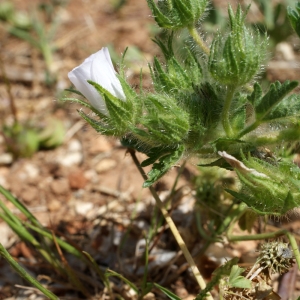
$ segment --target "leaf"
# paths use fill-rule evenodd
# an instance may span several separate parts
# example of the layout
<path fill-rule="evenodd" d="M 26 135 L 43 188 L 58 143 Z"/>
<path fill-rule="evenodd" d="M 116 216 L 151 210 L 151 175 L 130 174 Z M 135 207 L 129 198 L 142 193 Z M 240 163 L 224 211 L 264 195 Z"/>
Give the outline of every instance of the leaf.
<path fill-rule="evenodd" d="M 158 288 L 160 290 L 169 298 L 173 300 L 180 300 L 182 299 L 167 289 L 163 287 L 156 283 L 154 283 L 154 286 Z"/>
<path fill-rule="evenodd" d="M 130 286 L 135 292 L 137 294 L 139 293 L 139 289 L 136 286 L 136 285 L 126 278 L 120 274 L 112 270 L 108 269 L 107 269 L 105 273 L 105 276 L 108 278 L 112 276 L 116 277 L 120 279 Z"/>
<path fill-rule="evenodd" d="M 219 151 L 227 151 L 232 154 L 239 153 L 241 149 L 242 148 L 248 145 L 247 144 L 245 141 L 243 141 L 238 139 L 230 138 L 218 138 L 218 139 L 214 141 L 211 143 L 216 152 Z"/>
<path fill-rule="evenodd" d="M 160 158 L 158 163 L 154 163 L 152 169 L 147 175 L 148 175 L 148 179 L 144 182 L 143 187 L 145 188 L 151 186 L 155 182 L 161 178 L 172 166 L 178 162 L 178 161 L 182 156 L 184 151 L 184 147 L 183 146 L 179 146 L 176 150 L 171 153 Z"/>
<path fill-rule="evenodd" d="M 283 120 L 283 121 L 288 119 L 295 118 L 299 117 L 300 113 L 300 95 L 298 94 L 293 94 L 284 99 L 265 117 L 264 117 L 263 121 L 279 121 Z"/>
<path fill-rule="evenodd" d="M 245 269 L 241 268 L 237 265 L 233 265 L 231 269 L 230 275 L 229 278 L 229 284 L 231 287 L 242 288 L 246 288 L 250 289 L 251 287 L 251 281 L 243 276 L 241 276 L 241 275 Z"/>
<path fill-rule="evenodd" d="M 260 100 L 255 106 L 256 118 L 258 120 L 262 120 L 268 116 L 279 102 L 281 102 L 288 93 L 292 91 L 296 86 L 297 88 L 298 82 L 296 81 L 285 81 L 282 85 L 279 81 L 275 81 L 277 82 L 271 84 L 269 90 Z"/>
<path fill-rule="evenodd" d="M 296 9 L 294 10 L 290 7 L 288 5 L 287 10 L 287 15 L 291 24 L 292 27 L 300 38 L 300 2 L 298 1 L 296 5 Z"/>
<path fill-rule="evenodd" d="M 213 167 L 215 166 L 220 168 L 224 168 L 224 169 L 232 171 L 233 169 L 231 165 L 223 158 L 220 158 L 210 163 L 206 164 L 198 164 L 198 166 L 203 167 Z"/>

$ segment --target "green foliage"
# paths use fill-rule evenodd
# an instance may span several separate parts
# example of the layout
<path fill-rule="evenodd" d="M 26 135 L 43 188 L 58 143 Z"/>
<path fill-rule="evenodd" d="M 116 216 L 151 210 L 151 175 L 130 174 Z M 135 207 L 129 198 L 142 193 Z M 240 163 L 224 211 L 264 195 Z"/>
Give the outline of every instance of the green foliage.
<path fill-rule="evenodd" d="M 1 186 L 0 187 L 0 192 L 13 207 L 19 211 L 18 215 L 13 214 L 1 198 L 0 201 L 0 218 L 5 221 L 12 230 L 17 234 L 19 238 L 25 242 L 35 250 L 37 257 L 41 257 L 47 266 L 56 270 L 56 272 L 69 281 L 80 291 L 87 297 L 89 295 L 83 286 L 75 271 L 67 264 L 63 263 L 57 251 L 58 245 L 63 250 L 81 260 L 92 267 L 97 274 L 99 274 L 99 268 L 97 265 L 91 264 L 89 259 L 78 248 L 71 245 L 62 239 L 54 236 L 53 232 L 43 226 L 35 217 L 23 204 L 8 191 Z M 40 290 L 51 299 L 58 299 L 57 297 L 45 288 L 29 274 L 26 270 L 22 269 L 0 245 L 0 255 L 3 256 L 16 271 L 31 284 Z"/>
<path fill-rule="evenodd" d="M 244 288 L 244 289 L 246 288 L 250 289 L 251 287 L 251 281 L 243 276 L 241 276 L 245 269 L 241 268 L 237 265 L 233 265 L 230 273 L 228 283 L 229 287 Z"/>
<path fill-rule="evenodd" d="M 296 4 L 295 9 L 289 6 L 287 8 L 287 14 L 292 27 L 300 38 L 300 4 L 299 0 Z"/>
<path fill-rule="evenodd" d="M 148 3 L 159 26 L 170 29 L 154 40 L 164 56 L 164 63 L 155 57 L 153 64 L 149 66 L 155 91 L 136 93 L 126 82 L 123 62 L 121 66 L 121 73 L 118 77 L 127 100 L 120 100 L 96 83 L 90 82 L 96 89 L 104 100 L 108 110 L 108 115 L 102 114 L 81 99 L 76 101 L 90 108 L 101 120 L 95 120 L 83 112 L 79 113 L 96 131 L 106 135 L 111 135 L 121 138 L 124 145 L 146 154 L 148 158 L 143 162 L 142 166 L 152 165 L 152 169 L 148 174 L 149 178 L 144 182 L 144 187 L 148 187 L 157 181 L 174 165 L 182 158 L 194 155 L 204 160 L 207 166 L 216 166 L 231 169 L 235 167 L 243 187 L 240 192 L 230 192 L 260 213 L 270 213 L 283 214 L 297 205 L 296 184 L 290 184 L 289 180 L 295 181 L 292 174 L 288 177 L 281 176 L 286 171 L 281 171 L 282 164 L 264 165 L 264 161 L 259 161 L 257 167 L 262 166 L 267 169 L 279 168 L 281 170 L 272 170 L 277 176 L 267 175 L 271 180 L 254 175 L 250 172 L 242 172 L 224 158 L 218 159 L 217 151 L 225 151 L 241 160 L 246 152 L 254 153 L 258 148 L 287 141 L 294 141 L 298 139 L 300 128 L 298 120 L 300 106 L 299 95 L 289 93 L 299 84 L 295 81 L 277 82 L 270 85 L 268 91 L 264 92 L 260 84 L 255 81 L 253 89 L 250 84 L 261 70 L 267 46 L 267 36 L 261 37 L 259 32 L 248 28 L 244 23 L 249 7 L 244 13 L 240 5 L 235 13 L 228 7 L 230 29 L 228 33 L 217 33 L 208 49 L 192 27 L 198 14 L 202 14 L 206 6 L 206 1 L 196 1 L 166 0 L 155 2 L 151 0 Z M 184 43 L 180 54 L 175 50 L 174 41 L 177 37 L 172 30 L 188 26 L 190 38 Z M 261 197 L 269 197 L 270 205 L 260 201 Z M 254 164 L 255 159 L 249 158 L 245 164 Z M 280 124 L 286 128 L 274 130 Z M 263 174 L 265 170 L 256 170 Z M 195 11 L 196 3 L 199 7 Z M 280 189 L 282 185 L 286 188 Z"/>
<path fill-rule="evenodd" d="M 254 86 L 254 91 L 248 99 L 254 107 L 257 122 L 258 121 L 272 120 L 270 114 L 274 108 L 279 102 L 283 100 L 285 96 L 295 88 L 299 83 L 295 81 L 289 82 L 291 81 L 286 81 L 282 84 L 277 81 L 271 85 L 268 92 L 262 97 L 262 90 L 260 86 L 256 83 Z M 277 108 L 277 113 L 279 110 Z M 282 117 L 287 117 L 283 115 Z"/>
<path fill-rule="evenodd" d="M 10 265 L 19 275 L 39 290 L 46 296 L 50 299 L 53 300 L 58 300 L 59 298 L 52 293 L 52 292 L 48 290 L 40 283 L 22 268 L 2 245 L 0 242 L 0 254 Z"/>
<path fill-rule="evenodd" d="M 163 53 L 166 61 L 166 71 L 156 57 L 154 60 L 153 69 L 150 65 L 150 69 L 155 89 L 159 92 L 165 92 L 171 94 L 175 94 L 182 91 L 187 90 L 191 90 L 192 86 L 199 84 L 202 77 L 202 69 L 195 55 L 186 45 L 183 50 L 185 54 L 185 58 L 182 64 L 182 66 L 176 58 L 173 49 L 173 33 L 166 38 L 165 45 L 163 40 L 155 39 L 154 42 L 159 46 Z"/>
<path fill-rule="evenodd" d="M 182 142 L 186 137 L 189 129 L 188 114 L 183 111 L 180 106 L 176 105 L 174 99 L 170 97 L 159 97 L 153 94 L 146 97 L 144 100 L 145 113 L 140 117 L 139 121 L 141 125 L 139 128 L 132 128 L 133 136 L 148 145 L 156 147 L 159 146 L 172 147 L 177 144 Z"/>
<path fill-rule="evenodd" d="M 230 190 L 226 190 L 238 199 L 244 202 L 259 214 L 278 215 L 284 215 L 290 210 L 300 205 L 299 181 L 300 177 L 300 172 L 298 167 L 291 162 L 277 161 L 272 158 L 268 161 L 254 157 L 249 156 L 247 159 L 242 155 L 243 159 L 243 163 L 227 155 L 225 158 L 232 166 L 236 172 L 242 184 L 242 189 L 238 192 Z"/>
<path fill-rule="evenodd" d="M 213 289 L 213 287 L 219 283 L 224 276 L 228 276 L 229 275 L 231 271 L 233 266 L 237 264 L 238 260 L 238 258 L 234 258 L 232 259 L 216 269 L 213 273 L 213 275 L 212 280 L 208 283 L 206 288 L 199 293 L 196 297 L 195 300 L 202 300 L 206 299 L 207 292 Z"/>
<path fill-rule="evenodd" d="M 173 293 L 167 289 L 163 287 L 156 283 L 153 285 L 156 287 L 166 295 L 169 299 L 174 300 L 181 300 L 181 298 L 177 296 Z"/>
<path fill-rule="evenodd" d="M 299 95 L 293 95 L 286 97 L 294 88 L 298 86 L 298 81 L 286 81 L 282 84 L 277 81 L 271 85 L 267 93 L 263 97 L 262 87 L 257 83 L 255 83 L 253 92 L 247 98 L 253 107 L 255 120 L 250 124 L 246 126 L 242 129 L 238 135 L 239 138 L 252 131 L 262 124 L 265 123 L 280 122 L 284 122 L 290 125 L 290 126 L 294 126 L 293 121 L 299 114 Z"/>
<path fill-rule="evenodd" d="M 222 33 L 217 33 L 217 34 L 211 45 L 208 66 L 209 71 L 212 77 L 221 84 L 230 85 L 237 87 L 244 85 L 253 79 L 253 78 L 260 70 L 264 57 L 266 44 L 266 38 L 261 39 L 258 32 L 253 32 L 246 27 L 244 23 L 247 12 L 243 13 L 240 4 L 235 15 L 230 5 L 228 10 L 230 21 L 231 30 L 225 41 Z M 260 45 L 260 51 L 257 51 L 257 45 Z"/>
<path fill-rule="evenodd" d="M 185 0 L 187 1 L 179 0 L 164 0 L 160 1 L 156 4 L 154 0 L 147 0 L 149 6 L 152 11 L 155 20 L 160 27 L 174 30 L 186 27 L 193 26 L 199 19 L 203 14 L 207 6 L 208 2 L 207 0 Z"/>
<path fill-rule="evenodd" d="M 178 160 L 182 157 L 184 149 L 183 147 L 178 147 L 175 151 L 170 154 L 160 157 L 158 163 L 154 163 L 152 169 L 147 175 L 148 175 L 148 179 L 144 182 L 143 187 L 148 187 L 150 186 L 164 175 L 171 167 L 175 165 Z"/>

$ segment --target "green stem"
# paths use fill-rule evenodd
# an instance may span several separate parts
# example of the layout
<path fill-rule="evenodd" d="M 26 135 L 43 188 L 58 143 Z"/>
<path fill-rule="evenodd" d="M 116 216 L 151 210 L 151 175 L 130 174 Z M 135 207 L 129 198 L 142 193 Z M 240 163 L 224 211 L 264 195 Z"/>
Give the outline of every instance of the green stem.
<path fill-rule="evenodd" d="M 208 55 L 210 54 L 210 50 L 209 49 L 199 34 L 195 27 L 189 27 L 188 29 L 190 34 L 194 40 L 206 55 Z"/>
<path fill-rule="evenodd" d="M 300 255 L 299 250 L 295 237 L 288 231 L 286 231 L 285 234 L 288 238 L 290 242 L 292 249 L 294 253 L 295 258 L 298 266 L 299 271 L 300 269 Z"/>
<path fill-rule="evenodd" d="M 222 112 L 222 124 L 227 137 L 232 137 L 233 135 L 233 131 L 231 127 L 230 120 L 230 108 L 235 90 L 235 87 L 232 86 L 228 86 L 225 100 Z"/>
<path fill-rule="evenodd" d="M 206 288 L 206 284 L 195 263 L 189 251 L 176 226 L 158 195 L 155 190 L 151 185 L 149 189 L 156 202 L 156 203 L 164 217 L 171 231 L 186 259 L 201 289 L 203 290 Z M 129 152 L 137 168 L 142 176 L 144 180 L 147 180 L 147 176 L 144 172 L 143 168 L 141 167 L 133 149 L 128 149 L 128 153 Z M 212 294 L 208 293 L 206 299 L 213 300 Z"/>

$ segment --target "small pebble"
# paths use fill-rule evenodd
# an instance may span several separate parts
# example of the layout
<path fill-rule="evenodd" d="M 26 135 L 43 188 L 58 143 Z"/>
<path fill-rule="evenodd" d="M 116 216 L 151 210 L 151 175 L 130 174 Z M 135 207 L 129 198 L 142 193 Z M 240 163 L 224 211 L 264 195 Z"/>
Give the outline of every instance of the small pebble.
<path fill-rule="evenodd" d="M 101 173 L 109 170 L 115 167 L 116 167 L 117 163 L 115 160 L 108 158 L 106 158 L 102 160 L 96 165 L 95 169 L 97 173 Z"/>

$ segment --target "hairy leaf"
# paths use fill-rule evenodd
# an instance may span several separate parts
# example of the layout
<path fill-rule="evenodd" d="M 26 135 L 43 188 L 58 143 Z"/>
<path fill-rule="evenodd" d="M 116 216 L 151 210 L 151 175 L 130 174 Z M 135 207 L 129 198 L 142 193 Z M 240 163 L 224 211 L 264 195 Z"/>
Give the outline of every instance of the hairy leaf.
<path fill-rule="evenodd" d="M 148 179 L 144 182 L 143 187 L 149 187 L 162 177 L 171 167 L 175 165 L 182 156 L 184 151 L 184 147 L 183 146 L 179 146 L 175 151 L 160 158 L 158 163 L 154 163 L 152 169 L 147 175 L 148 175 Z"/>

